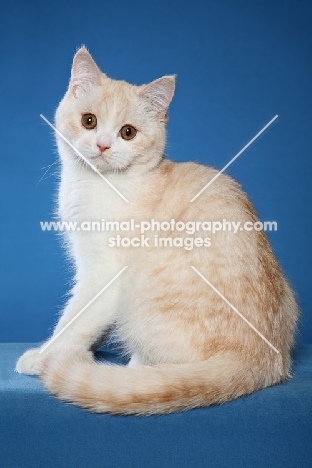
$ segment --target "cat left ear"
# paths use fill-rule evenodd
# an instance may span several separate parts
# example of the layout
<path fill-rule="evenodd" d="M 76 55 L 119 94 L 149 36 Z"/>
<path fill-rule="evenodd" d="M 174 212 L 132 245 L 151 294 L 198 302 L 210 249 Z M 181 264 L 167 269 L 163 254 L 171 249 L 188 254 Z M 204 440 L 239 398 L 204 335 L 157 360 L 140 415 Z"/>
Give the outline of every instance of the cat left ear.
<path fill-rule="evenodd" d="M 101 72 L 88 51 L 85 47 L 79 49 L 74 57 L 71 73 L 71 78 L 69 87 L 76 97 L 87 93 L 92 85 L 100 85 L 101 81 Z"/>
<path fill-rule="evenodd" d="M 171 101 L 173 97 L 175 88 L 175 75 L 171 75 L 169 76 L 165 76 L 154 81 L 148 84 L 143 86 L 139 93 L 140 96 L 145 100 L 148 105 L 148 110 L 157 118 L 161 120 L 166 118 L 168 108 Z"/>

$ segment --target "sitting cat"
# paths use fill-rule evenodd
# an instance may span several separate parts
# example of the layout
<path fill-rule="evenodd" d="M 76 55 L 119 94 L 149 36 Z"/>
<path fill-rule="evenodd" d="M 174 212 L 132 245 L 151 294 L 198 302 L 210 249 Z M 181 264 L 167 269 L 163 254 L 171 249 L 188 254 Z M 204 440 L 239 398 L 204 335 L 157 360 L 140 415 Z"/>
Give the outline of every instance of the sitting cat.
<path fill-rule="evenodd" d="M 112 232 L 80 230 L 66 232 L 66 246 L 74 264 L 75 276 L 70 298 L 54 331 L 51 342 L 26 352 L 17 362 L 17 370 L 23 373 L 40 375 L 46 388 L 62 399 L 97 412 L 146 415 L 156 413 L 166 413 L 225 402 L 281 382 L 289 377 L 291 368 L 290 352 L 293 343 L 298 311 L 292 292 L 278 265 L 265 234 L 256 230 L 240 230 L 235 233 L 222 230 L 209 235 L 209 244 L 198 243 L 191 249 L 171 245 L 158 247 L 153 243 L 140 247 L 110 247 L 109 242 Z M 215 169 L 192 163 L 174 163 L 164 158 L 167 112 L 175 90 L 175 76 L 165 76 L 146 85 L 135 86 L 123 81 L 112 80 L 100 71 L 84 46 L 75 54 L 69 87 L 56 112 L 57 140 L 61 163 L 61 178 L 58 196 L 58 213 L 61 220 L 78 222 L 106 220 L 120 222 L 134 219 L 137 227 L 126 235 L 132 239 L 140 234 L 138 224 L 147 220 L 215 222 L 223 219 L 253 223 L 257 221 L 255 210 L 238 183 L 223 173 L 194 201 L 189 201 L 218 173 Z M 114 325 L 117 332 L 131 358 L 129 367 L 95 363 L 92 352 L 108 335 Z M 190 235 L 175 229 L 156 234 L 169 239 L 178 236 L 184 240 Z M 207 240 L 207 233 L 199 222 L 196 237 Z M 103 176 L 105 181 L 77 154 L 68 142 Z M 254 329 L 231 308 L 230 304 L 244 316 Z M 129 267 L 111 283 L 125 266 Z M 109 288 L 98 294 L 110 282 Z"/>

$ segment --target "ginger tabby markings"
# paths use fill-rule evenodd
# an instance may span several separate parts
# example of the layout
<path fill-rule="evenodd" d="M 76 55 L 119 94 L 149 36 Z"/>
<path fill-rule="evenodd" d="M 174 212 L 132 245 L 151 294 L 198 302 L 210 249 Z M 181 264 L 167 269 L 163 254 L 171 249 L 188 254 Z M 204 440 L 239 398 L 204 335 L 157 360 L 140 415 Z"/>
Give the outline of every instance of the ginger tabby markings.
<path fill-rule="evenodd" d="M 208 233 L 212 244 L 192 248 L 174 247 L 109 247 L 111 232 L 81 231 L 66 232 L 66 246 L 75 268 L 75 276 L 70 298 L 54 331 L 53 337 L 127 264 L 129 268 L 63 333 L 41 355 L 38 348 L 27 351 L 18 361 L 17 370 L 23 373 L 40 375 L 46 388 L 62 399 L 96 412 L 147 415 L 157 413 L 167 413 L 225 402 L 281 382 L 289 377 L 291 369 L 290 353 L 293 342 L 298 312 L 292 292 L 277 263 L 265 234 L 261 230 Z M 257 220 L 254 208 L 238 184 L 230 177 L 222 173 L 194 203 L 189 202 L 217 173 L 215 169 L 192 163 L 174 163 L 164 158 L 167 112 L 175 89 L 175 76 L 166 76 L 144 86 L 135 86 L 123 81 L 112 80 L 100 71 L 84 46 L 75 54 L 69 87 L 56 112 L 56 127 L 130 202 L 125 202 L 57 135 L 57 140 L 61 163 L 61 177 L 58 196 L 58 216 L 63 221 L 136 220 L 215 221 L 230 220 L 253 223 Z M 111 331 L 113 325 L 131 358 L 129 366 L 117 366 L 95 363 L 92 352 Z M 276 353 L 190 268 L 194 266 L 281 352 Z M 179 235 L 184 242 L 189 236 L 186 232 L 166 231 L 160 236 L 169 238 Z M 195 236 L 207 239 L 207 231 L 200 230 Z M 132 237 L 139 235 L 134 231 L 125 235 Z"/>

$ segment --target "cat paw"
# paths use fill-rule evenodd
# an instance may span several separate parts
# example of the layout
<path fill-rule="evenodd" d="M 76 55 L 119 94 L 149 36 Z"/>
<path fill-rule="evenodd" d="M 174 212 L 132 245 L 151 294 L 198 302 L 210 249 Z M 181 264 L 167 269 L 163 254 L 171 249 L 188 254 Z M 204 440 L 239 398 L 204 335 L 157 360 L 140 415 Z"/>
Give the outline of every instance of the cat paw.
<path fill-rule="evenodd" d="M 128 363 L 128 367 L 134 367 L 138 366 L 143 365 L 143 362 L 139 355 L 136 353 L 134 353 L 131 357 L 130 361 Z"/>
<path fill-rule="evenodd" d="M 39 375 L 41 371 L 43 359 L 43 355 L 39 354 L 40 348 L 33 348 L 25 352 L 17 361 L 15 370 L 19 373 L 30 375 Z"/>
<path fill-rule="evenodd" d="M 69 359 L 75 359 L 88 360 L 92 361 L 93 357 L 93 353 L 84 346 L 75 344 L 67 344 L 62 343 L 58 344 L 53 344 L 49 350 L 45 351 L 40 354 L 41 347 L 29 349 L 17 361 L 15 370 L 19 373 L 30 375 L 41 375 L 42 371 L 49 359 L 50 355 L 54 356 L 65 356 Z"/>

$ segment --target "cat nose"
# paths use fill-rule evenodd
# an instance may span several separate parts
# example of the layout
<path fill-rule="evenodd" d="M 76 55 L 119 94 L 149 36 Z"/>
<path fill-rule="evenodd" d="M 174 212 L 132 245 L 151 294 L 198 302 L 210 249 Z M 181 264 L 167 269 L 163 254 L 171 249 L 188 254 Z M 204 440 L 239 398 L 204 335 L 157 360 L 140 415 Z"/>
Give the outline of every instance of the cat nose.
<path fill-rule="evenodd" d="M 101 152 L 105 152 L 107 148 L 108 150 L 109 148 L 109 146 L 101 145 L 102 144 L 97 144 L 97 145 Z"/>

